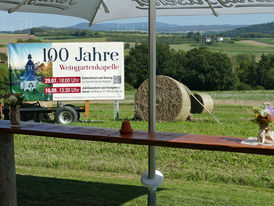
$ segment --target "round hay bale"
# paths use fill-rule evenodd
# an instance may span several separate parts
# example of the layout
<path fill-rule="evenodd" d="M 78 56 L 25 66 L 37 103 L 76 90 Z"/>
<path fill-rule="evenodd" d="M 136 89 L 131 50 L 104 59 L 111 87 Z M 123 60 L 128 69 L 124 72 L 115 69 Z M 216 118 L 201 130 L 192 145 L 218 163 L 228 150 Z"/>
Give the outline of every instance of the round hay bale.
<path fill-rule="evenodd" d="M 190 107 L 191 105 L 189 96 L 184 86 L 179 82 L 167 76 L 161 75 L 157 75 L 156 80 L 156 120 L 166 122 L 171 121 L 175 121 L 186 120 L 186 119 L 190 113 Z M 135 98 L 135 110 L 137 118 L 144 121 L 148 121 L 149 112 L 148 103 L 148 79 L 141 84 L 136 93 Z"/>
<path fill-rule="evenodd" d="M 193 115 L 194 113 L 203 113 L 203 112 L 206 112 L 206 109 L 208 110 L 209 112 L 213 112 L 213 109 L 214 109 L 214 102 L 211 96 L 205 93 L 196 93 L 194 95 L 204 105 L 204 107 L 203 106 L 197 102 L 197 100 L 192 95 L 190 95 L 190 100 L 191 100 L 191 111 L 190 111 Z M 206 109 L 203 108 L 205 107 Z"/>

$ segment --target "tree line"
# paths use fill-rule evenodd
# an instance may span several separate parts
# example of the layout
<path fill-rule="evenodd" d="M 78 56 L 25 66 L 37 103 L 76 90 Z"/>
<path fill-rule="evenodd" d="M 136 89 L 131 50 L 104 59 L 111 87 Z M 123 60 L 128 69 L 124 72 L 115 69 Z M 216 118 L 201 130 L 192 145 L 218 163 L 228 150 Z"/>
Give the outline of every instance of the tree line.
<path fill-rule="evenodd" d="M 0 64 L 0 97 L 9 92 L 9 76 L 7 66 L 8 68 L 7 64 Z"/>
<path fill-rule="evenodd" d="M 196 48 L 187 52 L 170 49 L 169 45 L 158 43 L 156 52 L 157 58 L 156 66 L 158 75 L 167 75 L 181 82 L 193 90 L 205 91 L 220 90 L 238 90 L 261 89 L 274 89 L 274 55 L 270 54 L 261 56 L 261 60 L 257 63 L 253 54 L 239 54 L 232 58 L 223 53 L 210 51 L 206 47 Z M 146 80 L 148 76 L 148 43 L 143 43 L 136 46 L 130 50 L 129 55 L 125 57 L 125 76 L 126 82 L 133 86 L 134 88 L 138 88 L 142 82 Z"/>
<path fill-rule="evenodd" d="M 273 38 L 274 36 L 274 21 L 269 23 L 263 24 L 252 25 L 244 27 L 234 29 L 234 30 L 222 32 L 220 35 L 228 37 L 233 37 L 252 38 Z"/>
<path fill-rule="evenodd" d="M 197 43 L 201 45 L 211 44 L 216 44 L 216 37 L 229 37 L 233 39 L 224 41 L 231 43 L 235 42 L 232 40 L 237 40 L 249 38 L 272 38 L 274 35 L 274 27 L 270 31 L 269 27 L 273 26 L 274 22 L 266 24 L 250 26 L 248 27 L 238 28 L 231 31 L 221 32 L 210 32 L 202 33 L 198 32 L 174 33 L 161 33 L 157 37 L 157 41 L 164 44 L 176 44 L 193 43 Z M 97 31 L 78 29 L 67 29 L 45 28 L 30 28 L 26 32 L 37 36 L 44 37 L 44 39 L 49 40 L 73 39 L 78 38 L 104 38 L 108 41 L 119 41 L 128 42 L 143 43 L 147 41 L 147 34 L 138 31 L 114 32 L 109 31 L 107 32 L 101 31 Z M 210 43 L 205 42 L 207 37 L 211 39 Z M 259 27 L 262 30 L 258 30 Z M 265 33 L 266 30 L 269 33 Z M 255 27 L 256 29 L 252 28 Z"/>
<path fill-rule="evenodd" d="M 0 99 L 2 94 L 2 96 L 9 91 L 9 82 L 8 71 L 7 66 L 8 68 L 7 61 L 7 55 L 5 53 L 1 53 L 0 51 Z"/>
<path fill-rule="evenodd" d="M 99 32 L 87 30 L 71 29 L 52 29 L 46 28 L 48 29 L 40 28 L 31 28 L 29 32 L 30 34 L 38 36 L 51 36 L 53 37 L 48 37 L 48 39 L 58 39 L 63 38 L 61 39 L 79 38 L 99 38 L 104 36 Z"/>

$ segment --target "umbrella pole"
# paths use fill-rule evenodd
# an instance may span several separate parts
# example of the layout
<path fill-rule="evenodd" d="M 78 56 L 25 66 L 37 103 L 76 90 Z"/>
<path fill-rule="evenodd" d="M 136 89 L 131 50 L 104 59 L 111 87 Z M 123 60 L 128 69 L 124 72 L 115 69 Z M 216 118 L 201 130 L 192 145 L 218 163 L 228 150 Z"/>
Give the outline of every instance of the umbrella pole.
<path fill-rule="evenodd" d="M 156 0 L 150 0 L 149 3 L 149 15 L 148 13 L 149 19 L 148 18 L 149 26 L 149 73 L 148 71 L 149 77 L 149 120 L 148 125 L 150 138 L 153 138 L 153 136 L 156 131 Z M 162 184 L 163 180 L 163 176 L 161 172 L 156 170 L 156 147 L 149 145 L 148 148 L 148 170 L 142 176 L 141 180 L 143 184 L 148 188 L 148 206 L 156 206 L 156 190 L 158 186 Z"/>
<path fill-rule="evenodd" d="M 149 30 L 149 83 L 149 134 L 152 135 L 156 132 L 156 0 L 150 0 L 148 20 Z M 148 178 L 151 179 L 155 179 L 156 161 L 156 150 L 155 146 L 148 146 Z M 158 188 L 149 188 L 148 195 L 148 206 L 156 206 L 156 189 Z"/>

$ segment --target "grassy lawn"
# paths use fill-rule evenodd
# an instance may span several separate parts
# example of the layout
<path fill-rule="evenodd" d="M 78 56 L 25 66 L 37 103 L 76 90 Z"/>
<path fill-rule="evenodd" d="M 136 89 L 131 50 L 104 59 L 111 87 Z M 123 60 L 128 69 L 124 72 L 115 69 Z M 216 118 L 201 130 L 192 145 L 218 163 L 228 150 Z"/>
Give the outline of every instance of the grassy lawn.
<path fill-rule="evenodd" d="M 147 205 L 146 189 L 140 184 L 140 176 L 147 168 L 147 146 L 97 142 L 93 142 L 21 135 L 15 135 L 15 142 L 16 163 L 17 171 L 18 199 L 19 205 L 33 206 L 42 205 Z M 265 205 L 272 205 L 274 198 L 273 157 L 269 156 L 235 153 L 157 147 L 157 167 L 164 175 L 165 179 L 157 194 L 157 205 Z M 217 123 L 207 114 L 194 114 L 195 122 L 182 122 L 157 123 L 157 131 L 246 137 L 257 136 L 257 126 L 249 120 L 253 119 L 252 107 L 248 106 L 216 105 L 214 113 L 221 123 Z M 112 121 L 113 115 L 113 104 L 91 104 L 91 120 L 99 119 L 103 121 L 82 122 L 72 123 L 75 125 L 110 128 L 120 128 L 122 121 Z M 134 114 L 134 104 L 126 103 L 120 103 L 120 119 L 131 119 Z M 147 130 L 147 122 L 137 121 L 130 121 L 134 130 Z"/>
<path fill-rule="evenodd" d="M 197 47 L 193 46 L 193 44 L 171 44 L 170 47 L 171 48 L 178 51 L 179 50 L 185 51 L 186 52 L 195 48 Z"/>
<path fill-rule="evenodd" d="M 257 60 L 260 59 L 261 55 L 264 54 L 273 54 L 274 52 L 274 48 L 272 47 L 266 47 L 253 45 L 241 42 L 234 41 L 236 42 L 233 44 L 228 43 L 218 44 L 216 47 L 215 45 L 207 47 L 209 48 L 209 49 L 214 51 L 226 53 L 230 56 L 231 56 L 243 53 L 250 53 L 255 55 Z"/>
<path fill-rule="evenodd" d="M 257 100 L 270 101 L 274 101 L 274 90 L 249 90 L 245 91 L 207 91 L 206 93 L 210 95 L 213 99 L 228 100 Z"/>
<path fill-rule="evenodd" d="M 234 43 L 229 43 L 227 42 L 219 43 L 215 45 L 207 45 L 207 48 L 211 50 L 216 52 L 220 52 L 228 54 L 230 56 L 232 56 L 243 53 L 251 53 L 255 55 L 257 60 L 259 60 L 262 54 L 273 54 L 274 52 L 274 48 L 272 47 L 266 47 L 253 45 L 241 42 L 234 41 L 236 42 Z M 178 44 L 176 45 L 170 45 L 170 47 L 176 50 L 179 50 L 188 51 L 196 47 L 199 47 L 199 45 L 195 46 L 195 44 Z M 269 43 L 274 39 L 269 39 L 264 41 L 267 41 L 265 42 L 262 41 L 264 43 Z"/>
<path fill-rule="evenodd" d="M 248 100 L 259 101 L 257 100 L 266 101 L 274 101 L 274 90 L 248 90 L 244 91 L 201 91 L 203 92 L 197 91 L 191 91 L 194 93 L 206 93 L 212 97 L 214 101 L 215 100 Z M 125 97 L 126 95 L 126 100 L 134 100 L 134 95 L 135 97 L 136 90 L 129 90 L 131 91 L 126 91 Z"/>
<path fill-rule="evenodd" d="M 92 205 L 107 205 L 111 206 L 116 205 L 147 205 L 146 200 L 146 190 L 140 183 L 139 176 L 135 175 L 122 175 L 115 173 L 107 173 L 87 172 L 78 170 L 76 171 L 63 171 L 52 169 L 45 169 L 41 170 L 27 170 L 33 175 L 17 175 L 18 193 L 18 201 L 24 200 L 17 205 L 26 206 L 45 206 L 60 205 L 73 206 L 77 205 L 81 206 Z M 264 188 L 257 188 L 249 186 L 240 186 L 233 184 L 222 184 L 197 181 L 198 182 L 166 179 L 157 192 L 157 205 L 165 206 L 184 205 L 193 205 L 197 206 L 212 205 L 240 205 L 245 206 L 270 205 L 273 200 L 273 190 Z M 17 168 L 17 173 L 21 171 L 25 171 L 27 168 Z M 30 183 L 33 186 L 29 187 Z"/>
<path fill-rule="evenodd" d="M 274 45 L 274 38 L 259 38 L 257 39 L 253 39 L 256 41 L 268 44 L 270 44 Z"/>

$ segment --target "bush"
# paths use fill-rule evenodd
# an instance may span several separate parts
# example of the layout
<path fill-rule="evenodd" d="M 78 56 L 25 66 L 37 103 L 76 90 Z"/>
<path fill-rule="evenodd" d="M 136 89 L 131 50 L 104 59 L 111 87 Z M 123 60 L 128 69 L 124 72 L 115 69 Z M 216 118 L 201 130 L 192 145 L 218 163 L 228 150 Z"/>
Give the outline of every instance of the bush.
<path fill-rule="evenodd" d="M 125 44 L 125 49 L 130 49 L 130 44 L 128 43 Z"/>
<path fill-rule="evenodd" d="M 255 90 L 265 90 L 265 88 L 263 86 L 259 85 L 256 86 L 252 88 Z"/>
<path fill-rule="evenodd" d="M 39 43 L 42 41 L 39 39 L 32 39 L 30 38 L 25 40 L 23 39 L 17 39 L 17 43 Z"/>
<path fill-rule="evenodd" d="M 7 61 L 7 55 L 4 53 L 0 53 L 0 63 L 6 63 Z"/>
<path fill-rule="evenodd" d="M 6 64 L 0 64 L 0 95 L 4 95 L 4 94 L 9 92 L 9 80 L 8 73 L 9 75 L 8 70 L 8 65 Z"/>
<path fill-rule="evenodd" d="M 127 82 L 125 82 L 125 90 L 130 91 L 130 90 L 134 90 L 134 87 Z"/>
<path fill-rule="evenodd" d="M 197 49 L 192 49 L 186 53 L 182 51 L 177 51 L 170 49 L 169 45 L 159 44 L 158 42 L 156 54 L 157 59 L 156 65 L 157 71 L 157 75 L 166 75 L 179 81 L 186 85 L 193 90 L 205 91 L 216 90 L 230 90 L 234 88 L 234 84 L 236 80 L 236 77 L 232 69 L 232 64 L 230 58 L 225 54 L 217 52 L 212 52 L 204 47 Z M 125 59 L 125 77 L 128 83 L 132 85 L 134 88 L 138 88 L 142 82 L 146 80 L 148 76 L 148 43 L 137 45 L 129 51 L 129 55 Z"/>
<path fill-rule="evenodd" d="M 235 90 L 243 91 L 246 90 L 251 90 L 252 89 L 251 86 L 245 83 L 241 82 L 237 82 L 235 85 Z"/>
<path fill-rule="evenodd" d="M 236 77 L 232 69 L 232 64 L 230 58 L 226 54 L 217 52 L 213 52 L 205 48 L 201 48 L 197 49 L 196 48 L 191 50 L 186 53 L 185 63 L 185 67 L 186 73 L 183 77 L 181 82 L 185 84 L 193 90 L 203 91 L 224 90 L 229 90 L 233 89 L 236 79 Z"/>
<path fill-rule="evenodd" d="M 270 68 L 272 69 L 269 69 L 266 76 L 265 77 L 264 81 L 264 85 L 266 89 L 274 89 L 274 68 Z"/>

